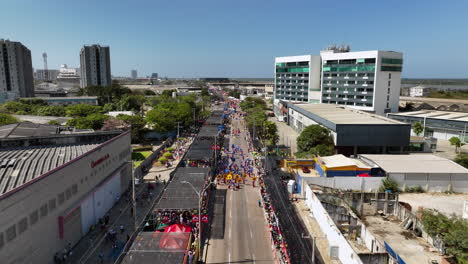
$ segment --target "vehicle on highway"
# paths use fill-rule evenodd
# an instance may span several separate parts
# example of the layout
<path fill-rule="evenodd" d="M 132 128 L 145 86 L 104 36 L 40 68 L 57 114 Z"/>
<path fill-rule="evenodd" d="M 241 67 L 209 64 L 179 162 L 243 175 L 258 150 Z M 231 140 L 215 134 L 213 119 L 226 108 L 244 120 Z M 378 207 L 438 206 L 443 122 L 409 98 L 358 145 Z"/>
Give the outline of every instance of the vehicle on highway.
<path fill-rule="evenodd" d="M 307 166 L 303 166 L 302 169 L 303 173 L 310 173 L 311 172 L 309 168 Z"/>

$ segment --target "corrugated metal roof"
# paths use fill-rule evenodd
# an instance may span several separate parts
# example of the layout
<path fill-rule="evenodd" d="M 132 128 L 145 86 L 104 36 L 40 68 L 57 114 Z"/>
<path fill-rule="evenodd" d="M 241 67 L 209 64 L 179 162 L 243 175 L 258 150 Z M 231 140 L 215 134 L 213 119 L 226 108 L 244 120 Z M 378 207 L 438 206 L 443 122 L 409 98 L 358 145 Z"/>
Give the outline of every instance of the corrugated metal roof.
<path fill-rule="evenodd" d="M 66 145 L 58 146 L 36 147 L 28 147 L 0 150 L 0 194 L 3 194 L 12 190 L 68 162 L 97 147 L 100 144 L 87 144 L 83 145 Z"/>
<path fill-rule="evenodd" d="M 380 167 L 388 173 L 455 173 L 466 174 L 468 179 L 468 169 L 465 168 L 450 160 L 429 154 L 400 155 L 382 155 L 366 154 L 364 155 L 360 155 L 360 157 L 373 163 Z"/>

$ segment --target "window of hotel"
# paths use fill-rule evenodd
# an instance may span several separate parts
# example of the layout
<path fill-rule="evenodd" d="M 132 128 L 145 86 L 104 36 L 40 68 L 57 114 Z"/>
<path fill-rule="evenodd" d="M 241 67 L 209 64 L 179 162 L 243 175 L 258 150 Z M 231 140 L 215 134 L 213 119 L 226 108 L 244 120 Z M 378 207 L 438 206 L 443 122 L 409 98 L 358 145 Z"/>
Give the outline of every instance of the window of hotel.
<path fill-rule="evenodd" d="M 387 78 L 391 79 L 391 75 L 392 77 L 391 73 L 389 73 L 389 77 Z"/>
<path fill-rule="evenodd" d="M 38 221 L 39 217 L 38 212 L 36 209 L 34 212 L 30 214 L 29 219 L 30 217 L 29 221 L 31 225 L 35 224 Z"/>
<path fill-rule="evenodd" d="M 56 200 L 55 198 L 50 200 L 49 201 L 49 210 L 51 211 L 55 210 L 56 206 Z"/>
<path fill-rule="evenodd" d="M 0 249 L 3 248 L 4 244 L 4 234 L 2 233 L 0 233 Z"/>
<path fill-rule="evenodd" d="M 41 206 L 40 209 L 40 216 L 43 217 L 47 216 L 48 213 L 48 209 L 47 204 L 45 204 Z"/>
<path fill-rule="evenodd" d="M 7 242 L 9 242 L 16 238 L 16 225 L 14 225 L 12 226 L 6 230 L 6 238 Z"/>
<path fill-rule="evenodd" d="M 28 225 L 27 218 L 25 218 L 21 219 L 18 223 L 18 230 L 19 234 L 23 233 L 28 227 Z"/>
<path fill-rule="evenodd" d="M 67 200 L 71 198 L 71 188 L 68 188 L 66 191 L 66 198 Z"/>
<path fill-rule="evenodd" d="M 64 192 L 63 192 L 59 194 L 58 197 L 58 203 L 59 205 L 63 204 L 63 203 L 65 200 L 65 196 Z"/>

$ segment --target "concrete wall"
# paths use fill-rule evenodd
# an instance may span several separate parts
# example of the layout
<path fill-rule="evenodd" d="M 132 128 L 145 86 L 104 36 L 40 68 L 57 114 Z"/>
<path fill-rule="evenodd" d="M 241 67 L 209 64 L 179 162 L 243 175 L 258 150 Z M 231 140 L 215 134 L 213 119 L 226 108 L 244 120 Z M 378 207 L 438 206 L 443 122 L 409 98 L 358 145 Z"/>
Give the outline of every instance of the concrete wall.
<path fill-rule="evenodd" d="M 338 247 L 338 257 L 341 263 L 354 264 L 363 264 L 358 255 L 356 254 L 351 246 L 335 224 L 333 220 L 322 205 L 320 201 L 315 194 L 311 190 L 309 185 L 305 186 L 306 198 L 306 203 L 320 227 L 325 236 L 328 241 L 330 246 L 334 246 Z"/>
<path fill-rule="evenodd" d="M 384 177 L 329 177 L 331 178 L 323 177 L 318 177 L 314 178 L 308 177 L 303 179 L 302 187 L 308 184 L 312 184 L 326 187 L 339 189 L 346 190 L 360 191 L 367 192 L 372 192 L 377 191 L 381 184 L 381 182 Z"/>
<path fill-rule="evenodd" d="M 4 243 L 0 250 L 0 258 L 5 264 L 16 263 L 53 263 L 53 256 L 56 252 L 64 249 L 69 242 L 75 244 L 82 234 L 70 235 L 71 229 L 59 230 L 59 218 L 73 211 L 79 212 L 81 202 L 99 185 L 108 179 L 110 175 L 120 172 L 122 183 L 122 191 L 128 188 L 130 169 L 130 133 L 126 133 L 114 138 L 95 149 L 79 157 L 24 185 L 18 189 L 0 196 L 0 238 Z M 78 221 L 71 226 L 74 232 L 80 232 L 82 224 Z M 22 230 L 19 225 L 21 221 L 26 222 L 26 229 Z M 7 232 L 14 232 L 16 237 L 8 239 Z M 65 238 L 71 237 L 73 241 L 61 239 L 62 234 Z M 96 165 L 96 160 L 102 160 Z M 94 162 L 96 166 L 90 166 Z M 77 224 L 79 228 L 74 228 Z"/>
<path fill-rule="evenodd" d="M 410 187 L 421 186 L 425 191 L 432 192 L 438 192 L 451 191 L 464 193 L 468 193 L 468 175 L 464 174 L 440 173 L 430 173 L 432 174 L 424 173 L 389 173 L 389 177 L 399 183 L 400 188 L 405 189 L 406 187 Z"/>

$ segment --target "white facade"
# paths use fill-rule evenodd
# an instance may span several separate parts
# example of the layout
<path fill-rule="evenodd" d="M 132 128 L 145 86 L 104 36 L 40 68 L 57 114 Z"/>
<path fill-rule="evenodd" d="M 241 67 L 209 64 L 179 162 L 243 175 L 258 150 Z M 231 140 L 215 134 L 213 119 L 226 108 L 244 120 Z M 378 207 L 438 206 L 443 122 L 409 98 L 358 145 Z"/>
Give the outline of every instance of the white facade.
<path fill-rule="evenodd" d="M 398 111 L 400 88 L 401 87 L 402 53 L 390 51 L 377 51 L 343 52 L 336 52 L 332 50 L 321 51 L 322 65 L 322 81 L 321 85 L 322 93 L 322 103 L 342 104 L 356 109 L 374 112 L 380 115 L 385 113 Z"/>
<path fill-rule="evenodd" d="M 305 102 L 316 103 L 320 102 L 320 56 L 308 55 L 299 56 L 279 57 L 275 58 L 275 71 L 274 98 L 277 99 L 296 102 Z"/>
<path fill-rule="evenodd" d="M 275 58 L 275 72 L 274 99 L 296 102 L 320 103 L 345 105 L 356 109 L 373 112 L 380 115 L 391 112 L 397 112 L 398 108 L 401 82 L 401 74 L 403 59 L 402 53 L 390 51 L 370 51 L 350 52 L 336 49 L 321 51 L 320 56 L 309 55 L 282 57 Z"/>
<path fill-rule="evenodd" d="M 413 87 L 410 87 L 409 90 L 409 96 L 412 97 L 421 97 L 428 96 L 431 91 L 431 88 L 422 86 L 417 86 Z"/>

